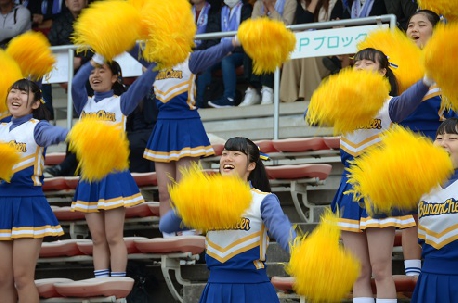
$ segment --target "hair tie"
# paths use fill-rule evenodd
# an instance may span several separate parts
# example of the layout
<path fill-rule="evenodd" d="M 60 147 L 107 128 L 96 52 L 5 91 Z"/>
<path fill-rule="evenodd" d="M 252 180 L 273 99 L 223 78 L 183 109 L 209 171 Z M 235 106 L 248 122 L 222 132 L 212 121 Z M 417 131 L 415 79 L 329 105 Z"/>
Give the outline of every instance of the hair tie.
<path fill-rule="evenodd" d="M 439 21 L 440 22 L 444 24 L 447 24 L 447 20 L 443 14 L 440 14 L 439 17 L 440 18 Z"/>
<path fill-rule="evenodd" d="M 265 153 L 261 152 L 260 148 L 261 147 L 257 146 L 260 153 L 260 159 L 264 161 L 269 161 L 270 159 L 270 157 Z"/>

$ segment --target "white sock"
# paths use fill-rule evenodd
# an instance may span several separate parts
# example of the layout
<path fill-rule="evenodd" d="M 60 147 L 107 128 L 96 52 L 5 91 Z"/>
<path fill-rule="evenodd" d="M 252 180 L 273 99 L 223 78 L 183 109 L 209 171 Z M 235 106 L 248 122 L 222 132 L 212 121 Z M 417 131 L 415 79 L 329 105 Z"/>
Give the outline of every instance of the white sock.
<path fill-rule="evenodd" d="M 377 298 L 376 301 L 376 303 L 397 303 L 397 299 L 381 299 Z"/>
<path fill-rule="evenodd" d="M 175 237 L 176 235 L 176 233 L 170 233 L 162 232 L 163 238 L 168 238 Z"/>
<path fill-rule="evenodd" d="M 421 260 L 416 259 L 414 260 L 405 260 L 405 275 L 408 276 L 417 276 L 420 274 L 421 270 Z"/>
<path fill-rule="evenodd" d="M 111 272 L 111 277 L 126 277 L 126 272 Z"/>
<path fill-rule="evenodd" d="M 353 298 L 353 303 L 375 303 L 375 302 L 374 298 L 368 297 L 356 297 L 358 298 Z"/>
<path fill-rule="evenodd" d="M 110 275 L 110 270 L 108 269 L 102 269 L 100 270 L 94 270 L 94 275 L 96 278 L 101 277 L 109 277 Z"/>
<path fill-rule="evenodd" d="M 193 236 L 197 234 L 197 233 L 195 229 L 190 229 L 192 230 L 183 230 L 182 233 L 183 236 Z"/>

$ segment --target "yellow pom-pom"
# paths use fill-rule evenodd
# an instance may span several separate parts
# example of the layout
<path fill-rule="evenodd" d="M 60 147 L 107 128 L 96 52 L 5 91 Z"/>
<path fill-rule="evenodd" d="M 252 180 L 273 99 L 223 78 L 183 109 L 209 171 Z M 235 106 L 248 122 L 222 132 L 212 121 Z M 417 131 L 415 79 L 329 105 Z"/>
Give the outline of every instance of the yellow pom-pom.
<path fill-rule="evenodd" d="M 427 193 L 450 176 L 454 170 L 450 157 L 444 149 L 433 145 L 430 139 L 418 135 L 400 126 L 396 126 L 382 134 L 380 145 L 369 149 L 354 161 L 348 170 L 350 174 L 348 182 L 352 184 L 354 188 L 347 193 L 354 194 L 357 201 L 364 199 L 366 208 L 369 213 L 383 213 L 390 214 L 394 208 L 401 210 L 412 210 L 416 209 L 421 196 Z"/>
<path fill-rule="evenodd" d="M 448 109 L 453 109 L 454 111 L 458 111 L 458 70 L 450 67 L 456 64 L 455 59 L 458 52 L 458 24 L 448 24 L 446 25 L 437 25 L 435 29 L 434 34 L 427 43 L 424 49 L 424 61 L 426 72 L 426 74 L 436 81 L 437 85 L 441 88 L 443 96 L 442 102 L 442 106 Z"/>
<path fill-rule="evenodd" d="M 248 208 L 251 202 L 252 198 L 251 192 L 247 182 L 236 176 L 223 176 L 219 174 L 206 174 L 198 165 L 194 165 L 187 169 L 182 170 L 183 175 L 181 181 L 169 188 L 170 197 L 175 208 L 182 218 L 184 225 L 190 227 L 202 230 L 217 230 L 231 228 L 242 222 L 241 217 Z"/>
<path fill-rule="evenodd" d="M 448 21 L 458 21 L 458 2 L 456 1 L 444 0 L 418 0 L 418 5 L 421 9 L 425 9 L 430 10 L 437 13 L 437 14 L 441 14 L 445 16 Z"/>
<path fill-rule="evenodd" d="M 137 9 L 126 1 L 120 0 L 108 0 L 104 1 L 97 1 L 92 3 L 89 8 L 83 10 L 74 25 L 74 35 L 73 39 L 74 43 L 79 45 L 79 50 L 86 50 L 91 48 L 96 52 L 104 56 L 107 61 L 111 61 L 116 56 L 125 51 L 129 50 L 135 45 L 136 41 L 140 36 L 141 28 L 141 15 Z"/>
<path fill-rule="evenodd" d="M 347 251 L 339 244 L 340 230 L 337 224 L 339 218 L 328 210 L 322 217 L 320 223 L 309 236 L 295 239 L 291 249 L 291 255 L 290 260 L 285 269 L 289 275 L 295 277 L 295 283 L 292 285 L 295 292 L 306 297 L 307 302 L 340 302 L 352 289 L 353 283 L 360 274 L 360 265 L 358 261 L 351 253 Z"/>
<path fill-rule="evenodd" d="M 9 55 L 17 62 L 21 69 L 23 75 L 27 76 L 31 76 L 36 79 L 38 79 L 52 71 L 53 65 L 56 61 L 52 53 L 50 44 L 47 38 L 40 32 L 29 31 L 12 39 L 6 50 Z"/>
<path fill-rule="evenodd" d="M 357 129 L 371 124 L 374 118 L 388 99 L 390 86 L 387 78 L 378 73 L 362 70 L 343 69 L 339 74 L 331 76 L 325 81 L 323 81 L 313 94 L 308 109 L 306 119 L 311 125 L 328 126 L 332 126 L 336 135 L 351 132 Z"/>
<path fill-rule="evenodd" d="M 294 50 L 296 42 L 295 36 L 293 32 L 286 28 L 285 24 L 280 21 L 267 18 L 258 18 L 254 19 L 248 19 L 241 24 L 237 32 L 237 36 L 244 49 L 248 55 L 253 61 L 253 74 L 273 73 L 275 69 L 288 60 L 290 53 Z"/>
<path fill-rule="evenodd" d="M 0 71 L 1 69 L 0 76 L 0 113 L 6 112 L 8 109 L 6 103 L 6 101 L 9 90 L 14 82 L 24 77 L 23 76 L 21 70 L 19 66 L 14 59 L 3 50 L 0 50 Z"/>
<path fill-rule="evenodd" d="M 149 32 L 142 54 L 146 61 L 158 63 L 157 69 L 170 68 L 177 64 L 184 62 L 189 55 L 194 45 L 194 37 L 196 33 L 196 26 L 189 1 L 185 0 L 157 0 L 146 3 L 143 9 L 143 13 L 142 20 L 147 27 Z"/>
<path fill-rule="evenodd" d="M 0 142 L 0 158 L 2 159 L 0 162 L 0 179 L 5 181 L 10 182 L 11 178 L 13 175 L 13 166 L 19 163 L 21 158 L 20 154 L 16 151 L 15 147 L 11 144 L 3 142 Z"/>
<path fill-rule="evenodd" d="M 69 149 L 75 152 L 79 160 L 79 166 L 81 169 L 81 178 L 90 181 L 99 181 L 110 173 L 128 169 L 129 145 L 126 134 L 120 126 L 115 125 L 90 117 L 82 119 L 72 128 L 67 137 L 69 144 Z"/>
<path fill-rule="evenodd" d="M 424 68 L 421 62 L 421 51 L 415 43 L 405 35 L 405 33 L 398 29 L 381 28 L 369 33 L 365 40 L 364 40 L 357 44 L 358 51 L 367 48 L 373 48 L 381 51 L 389 57 L 389 62 L 396 66 L 391 67 L 393 73 L 396 77 L 399 87 L 399 94 L 400 94 L 424 76 Z"/>

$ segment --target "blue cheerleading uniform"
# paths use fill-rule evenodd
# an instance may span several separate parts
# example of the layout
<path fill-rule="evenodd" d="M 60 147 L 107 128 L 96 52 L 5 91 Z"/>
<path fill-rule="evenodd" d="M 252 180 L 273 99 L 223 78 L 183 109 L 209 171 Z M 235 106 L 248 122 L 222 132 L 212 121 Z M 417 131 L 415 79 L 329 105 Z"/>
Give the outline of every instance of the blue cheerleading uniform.
<path fill-rule="evenodd" d="M 415 222 L 412 215 L 405 215 L 389 217 L 385 215 L 379 215 L 371 217 L 367 214 L 366 209 L 359 206 L 365 202 L 356 203 L 353 194 L 345 194 L 345 192 L 352 189 L 352 185 L 348 181 L 347 169 L 354 158 L 364 153 L 367 148 L 376 144 L 380 141 L 380 134 L 391 126 L 392 122 L 401 122 L 406 116 L 414 111 L 420 103 L 423 97 L 428 91 L 429 88 L 420 80 L 401 95 L 390 99 L 386 102 L 371 123 L 341 137 L 340 146 L 341 161 L 345 167 L 341 180 L 339 188 L 330 206 L 334 212 L 338 211 L 340 216 L 339 223 L 341 230 L 355 232 L 359 232 L 369 227 L 398 227 L 403 228 L 415 226 Z"/>
<path fill-rule="evenodd" d="M 445 119 L 454 117 L 458 119 L 458 115 L 453 111 L 444 109 L 441 105 L 441 89 L 435 85 L 433 85 L 423 99 L 421 103 L 415 111 L 409 115 L 401 122 L 399 124 L 413 131 L 431 139 L 431 140 L 435 140 L 437 130 L 439 126 Z M 412 213 L 418 213 L 415 209 Z"/>
<path fill-rule="evenodd" d="M 441 89 L 436 86 L 432 86 L 416 110 L 405 118 L 399 124 L 433 140 L 435 139 L 437 129 L 442 122 L 447 118 L 458 117 L 456 113 L 450 110 L 445 110 L 441 105 Z"/>
<path fill-rule="evenodd" d="M 221 61 L 234 47 L 231 40 L 228 39 L 206 50 L 198 50 L 191 53 L 185 61 L 170 68 L 159 71 L 153 86 L 157 101 L 158 115 L 156 125 L 148 141 L 143 157 L 151 161 L 167 163 L 171 161 L 177 161 L 185 157 L 203 157 L 213 155 L 214 151 L 210 143 L 195 104 L 195 93 L 196 89 L 195 82 L 196 75 L 208 69 L 212 65 Z M 134 58 L 138 58 L 138 54 L 132 53 Z"/>
<path fill-rule="evenodd" d="M 152 64 L 143 75 L 138 78 L 126 92 L 119 96 L 114 95 L 112 90 L 105 92 L 95 92 L 94 97 L 88 97 L 85 84 L 93 68 L 89 61 L 81 67 L 78 72 L 73 81 L 72 95 L 76 111 L 80 114 L 80 119 L 89 116 L 94 116 L 101 120 L 111 124 L 117 125 L 125 130 L 126 118 L 136 107 L 141 100 L 149 93 L 157 73 L 153 71 L 155 64 Z M 120 172 L 114 172 L 109 174 L 101 180 L 96 182 L 91 182 L 80 179 L 75 194 L 71 207 L 73 211 L 78 211 L 86 213 L 90 213 L 122 207 L 130 207 L 144 202 L 142 195 L 129 171 L 125 170 Z"/>
<path fill-rule="evenodd" d="M 11 121 L 12 117 L 12 116 L 7 110 L 6 112 L 0 113 L 0 123 L 7 123 Z"/>
<path fill-rule="evenodd" d="M 434 302 L 447 303 L 458 302 L 458 201 L 457 197 L 458 187 L 458 170 L 449 181 L 444 187 L 439 186 L 421 198 L 418 209 L 419 218 L 418 229 L 419 242 L 422 247 L 422 257 L 424 261 L 411 301 L 413 303 L 427 303 Z"/>
<path fill-rule="evenodd" d="M 51 125 L 47 122 L 34 119 L 31 114 L 18 118 L 14 118 L 8 123 L 0 123 L 0 140 L 14 146 L 20 155 L 20 162 L 13 166 L 13 175 L 9 183 L 0 179 L 0 240 L 9 240 L 23 238 L 42 238 L 48 236 L 59 236 L 65 234 L 53 213 L 49 204 L 45 197 L 42 189 L 45 148 L 65 140 L 68 130 L 64 128 Z"/>
<path fill-rule="evenodd" d="M 266 272 L 266 253 L 270 234 L 284 250 L 289 252 L 289 241 L 295 238 L 296 234 L 287 217 L 281 208 L 280 203 L 276 195 L 260 191 L 256 189 L 251 189 L 252 199 L 251 205 L 233 229 L 223 230 L 212 230 L 207 232 L 206 241 L 206 262 L 210 272 L 209 280 L 200 298 L 200 303 L 267 303 L 280 302 Z M 174 232 L 183 229 L 181 218 L 171 210 L 160 221 L 160 230 L 164 232 Z"/>

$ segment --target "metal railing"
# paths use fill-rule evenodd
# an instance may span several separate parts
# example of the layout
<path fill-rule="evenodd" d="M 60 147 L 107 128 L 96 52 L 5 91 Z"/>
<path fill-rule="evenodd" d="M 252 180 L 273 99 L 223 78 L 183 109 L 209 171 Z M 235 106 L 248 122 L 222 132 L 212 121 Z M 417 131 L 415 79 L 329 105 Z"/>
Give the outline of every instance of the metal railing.
<path fill-rule="evenodd" d="M 396 16 L 391 14 L 388 15 L 384 15 L 354 19 L 349 19 L 325 22 L 314 23 L 288 26 L 292 31 L 300 31 L 312 29 L 324 29 L 336 27 L 367 25 L 389 23 L 390 28 L 396 28 Z M 274 120 L 273 131 L 273 139 L 279 139 L 279 125 L 280 103 L 279 97 L 280 83 L 280 71 L 278 67 L 274 73 L 274 109 L 273 116 Z M 73 74 L 74 73 L 73 68 L 68 68 L 67 109 L 67 121 L 66 125 L 69 130 L 72 126 L 73 110 L 73 104 L 71 94 Z M 196 39 L 201 40 L 235 36 L 238 33 L 235 31 L 228 32 L 221 32 L 196 35 Z M 74 45 L 67 45 L 63 46 L 54 46 L 50 49 L 54 51 L 68 51 L 68 61 L 69 67 L 72 67 L 74 58 L 73 51 L 78 47 Z"/>

